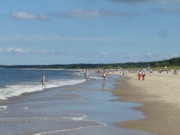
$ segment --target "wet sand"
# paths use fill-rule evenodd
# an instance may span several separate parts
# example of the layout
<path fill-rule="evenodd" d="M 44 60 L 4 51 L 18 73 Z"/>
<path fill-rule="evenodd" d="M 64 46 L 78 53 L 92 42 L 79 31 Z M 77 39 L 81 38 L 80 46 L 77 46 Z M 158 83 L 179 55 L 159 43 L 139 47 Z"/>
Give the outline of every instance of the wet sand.
<path fill-rule="evenodd" d="M 121 82 L 121 84 L 116 84 L 116 86 L 113 92 L 114 95 L 119 97 L 118 101 L 120 101 L 135 102 L 144 104 L 144 106 L 134 108 L 141 111 L 142 111 L 147 118 L 139 120 L 124 122 L 119 122 L 115 124 L 119 127 L 123 128 L 143 131 L 160 135 L 180 135 L 180 111 L 179 104 L 180 104 L 179 100 L 178 95 L 180 95 L 180 90 L 178 86 L 180 85 L 178 82 L 180 78 L 179 75 L 175 76 L 170 74 L 168 75 L 164 73 L 165 74 L 154 73 L 156 74 L 147 74 L 144 82 L 142 81 L 138 81 L 137 79 L 137 75 L 135 74 L 130 74 L 117 81 Z"/>

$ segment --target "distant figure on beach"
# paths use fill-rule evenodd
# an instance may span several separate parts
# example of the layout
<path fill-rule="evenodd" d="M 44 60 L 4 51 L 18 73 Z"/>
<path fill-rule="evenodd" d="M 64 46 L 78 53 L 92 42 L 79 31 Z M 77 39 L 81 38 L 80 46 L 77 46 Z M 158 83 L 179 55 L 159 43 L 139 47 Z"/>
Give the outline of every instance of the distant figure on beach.
<path fill-rule="evenodd" d="M 42 87 L 45 88 L 46 87 L 45 80 L 45 74 L 43 74 L 42 79 Z"/>
<path fill-rule="evenodd" d="M 175 75 L 177 75 L 177 71 L 175 69 L 173 73 Z"/>
<path fill-rule="evenodd" d="M 144 82 L 145 76 L 145 71 L 143 71 L 142 74 L 142 79 Z"/>
<path fill-rule="evenodd" d="M 105 81 L 106 77 L 107 79 L 106 72 L 104 71 L 102 76 Z"/>
<path fill-rule="evenodd" d="M 141 78 L 141 72 L 139 70 L 138 75 L 138 80 L 142 79 Z"/>
<path fill-rule="evenodd" d="M 89 78 L 89 72 L 86 70 L 84 74 L 84 78 L 85 78 L 87 82 Z"/>

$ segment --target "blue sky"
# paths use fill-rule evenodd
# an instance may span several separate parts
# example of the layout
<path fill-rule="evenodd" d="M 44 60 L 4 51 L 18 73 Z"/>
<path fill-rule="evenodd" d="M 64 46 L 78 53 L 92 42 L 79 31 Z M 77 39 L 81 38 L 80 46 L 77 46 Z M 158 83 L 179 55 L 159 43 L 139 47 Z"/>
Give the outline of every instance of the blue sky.
<path fill-rule="evenodd" d="M 12 0 L 0 0 L 0 65 L 14 65 L 18 64 L 22 65 L 27 64 L 59 64 L 82 63 L 112 63 L 131 62 L 150 61 L 167 59 L 180 56 L 180 0 Z"/>

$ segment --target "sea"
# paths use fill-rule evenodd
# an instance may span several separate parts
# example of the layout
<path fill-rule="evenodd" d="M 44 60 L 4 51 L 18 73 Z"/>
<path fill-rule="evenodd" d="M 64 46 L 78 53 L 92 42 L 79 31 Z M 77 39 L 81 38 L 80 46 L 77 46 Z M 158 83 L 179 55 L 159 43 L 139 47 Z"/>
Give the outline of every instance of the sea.
<path fill-rule="evenodd" d="M 44 90 L 41 84 L 43 74 L 47 75 L 45 81 L 46 79 L 46 88 L 51 88 L 58 87 L 66 85 L 73 85 L 84 82 L 85 81 L 83 77 L 83 72 L 64 71 L 62 70 L 41 70 L 29 69 L 31 70 L 23 69 L 0 69 L 0 100 L 5 100 L 11 97 L 15 96 L 19 96 L 25 93 L 29 93 L 37 91 L 41 91 Z"/>
<path fill-rule="evenodd" d="M 56 70 L 23 69 L 0 69 L 0 135 L 102 135 L 155 135 L 146 132 L 124 129 L 116 127 L 114 123 L 119 122 L 142 119 L 146 117 L 140 111 L 132 109 L 133 108 L 142 105 L 137 103 L 123 102 L 119 102 L 111 101 L 119 97 L 114 96 L 113 93 L 114 86 L 117 82 L 116 79 L 120 79 L 120 76 L 108 75 L 106 80 L 103 80 L 101 74 L 95 74 L 89 70 L 89 79 L 88 81 L 84 79 L 84 71 Z M 45 74 L 46 88 L 41 87 L 42 74 Z"/>

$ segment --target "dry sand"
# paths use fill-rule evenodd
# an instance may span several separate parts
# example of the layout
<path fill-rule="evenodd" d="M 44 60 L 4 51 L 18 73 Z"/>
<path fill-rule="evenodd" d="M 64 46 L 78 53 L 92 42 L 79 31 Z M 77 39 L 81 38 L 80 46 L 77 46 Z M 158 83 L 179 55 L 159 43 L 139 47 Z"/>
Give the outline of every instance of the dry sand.
<path fill-rule="evenodd" d="M 115 96 L 119 96 L 119 101 L 125 101 L 136 102 L 144 104 L 144 106 L 138 107 L 136 109 L 143 111 L 145 116 L 147 116 L 147 118 L 145 119 L 126 122 L 116 123 L 116 125 L 122 128 L 132 129 L 136 130 L 140 130 L 161 135 L 180 135 L 180 75 L 173 75 L 172 73 L 166 74 L 165 72 L 163 73 L 152 73 L 154 74 L 147 73 L 145 79 L 145 81 L 139 81 L 136 73 L 130 73 L 118 81 L 123 82 L 122 84 L 117 84 L 113 92 Z M 117 75 L 123 75 L 120 73 L 114 73 Z"/>

